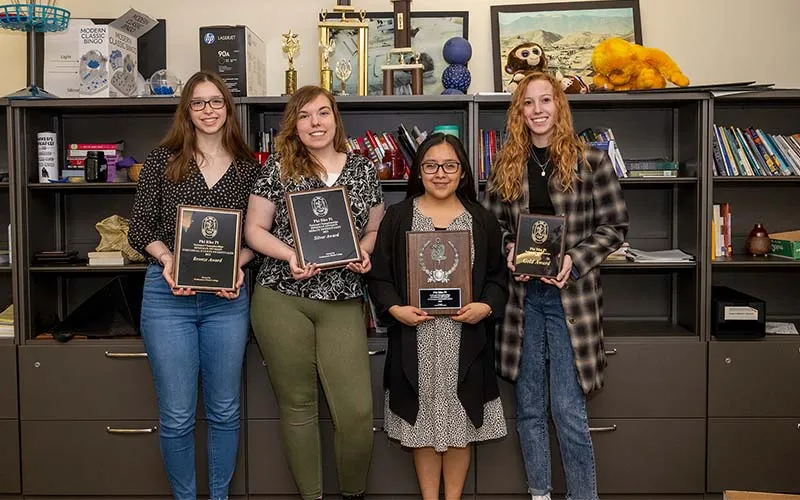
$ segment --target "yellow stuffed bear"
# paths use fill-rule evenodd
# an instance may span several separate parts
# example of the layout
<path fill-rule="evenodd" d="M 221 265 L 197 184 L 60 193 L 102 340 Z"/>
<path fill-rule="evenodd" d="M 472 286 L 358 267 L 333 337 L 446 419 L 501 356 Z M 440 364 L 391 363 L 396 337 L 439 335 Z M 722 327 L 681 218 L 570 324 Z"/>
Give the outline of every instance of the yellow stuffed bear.
<path fill-rule="evenodd" d="M 644 89 L 655 89 L 664 88 L 667 80 L 681 87 L 689 86 L 689 80 L 681 71 L 675 62 L 664 51 L 653 48 L 647 48 L 620 38 L 609 38 L 597 45 L 592 54 L 592 63 L 594 70 L 593 83 L 595 88 L 601 89 L 622 91 Z"/>

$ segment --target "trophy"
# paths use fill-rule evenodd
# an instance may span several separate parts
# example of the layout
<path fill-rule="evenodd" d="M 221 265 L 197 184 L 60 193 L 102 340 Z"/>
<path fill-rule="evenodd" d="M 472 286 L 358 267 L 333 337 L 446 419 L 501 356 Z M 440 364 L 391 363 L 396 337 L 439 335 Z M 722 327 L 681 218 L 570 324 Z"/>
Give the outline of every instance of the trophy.
<path fill-rule="evenodd" d="M 332 82 L 333 74 L 329 62 L 331 54 L 334 52 L 336 44 L 334 39 L 330 39 L 327 43 L 320 41 L 319 45 L 322 54 L 323 64 L 320 74 L 320 86 L 324 88 L 328 91 L 332 91 Z"/>
<path fill-rule="evenodd" d="M 282 52 L 287 55 L 289 62 L 289 67 L 285 72 L 285 94 L 289 95 L 294 93 L 297 89 L 297 73 L 293 65 L 293 60 L 299 49 L 299 39 L 297 34 L 293 33 L 291 29 L 286 33 L 282 33 Z"/>
<path fill-rule="evenodd" d="M 341 87 L 341 91 L 339 95 L 348 95 L 346 91 L 346 83 L 351 75 L 352 71 L 352 64 L 349 60 L 345 59 L 340 59 L 336 64 L 336 75 L 340 82 Z"/>
<path fill-rule="evenodd" d="M 381 66 L 383 74 L 383 95 L 394 95 L 394 71 L 409 71 L 412 77 L 411 90 L 411 95 L 420 95 L 423 91 L 423 65 L 419 63 L 420 54 L 411 49 L 410 5 L 412 0 L 391 0 L 394 8 L 394 47 L 387 52 L 386 63 Z M 398 61 L 392 61 L 392 56 L 396 56 Z"/>

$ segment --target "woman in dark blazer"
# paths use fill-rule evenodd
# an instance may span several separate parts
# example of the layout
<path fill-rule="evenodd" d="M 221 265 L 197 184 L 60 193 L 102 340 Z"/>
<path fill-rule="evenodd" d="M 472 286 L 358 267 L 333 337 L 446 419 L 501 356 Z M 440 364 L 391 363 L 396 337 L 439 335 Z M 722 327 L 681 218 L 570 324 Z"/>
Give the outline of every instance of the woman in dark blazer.
<path fill-rule="evenodd" d="M 438 498 L 440 479 L 443 473 L 446 499 L 460 498 L 470 459 L 470 443 L 505 436 L 506 430 L 493 363 L 494 324 L 500 320 L 507 298 L 507 269 L 502 251 L 502 233 L 496 218 L 476 202 L 473 178 L 467 156 L 459 140 L 451 135 L 435 134 L 421 144 L 411 169 L 407 200 L 389 207 L 379 229 L 368 280 L 368 288 L 381 322 L 388 325 L 389 343 L 384 375 L 386 393 L 385 428 L 389 436 L 414 449 L 414 459 L 423 499 Z M 407 268 L 406 231 L 471 230 L 472 283 L 472 303 L 465 304 L 454 316 L 433 316 L 407 304 Z"/>

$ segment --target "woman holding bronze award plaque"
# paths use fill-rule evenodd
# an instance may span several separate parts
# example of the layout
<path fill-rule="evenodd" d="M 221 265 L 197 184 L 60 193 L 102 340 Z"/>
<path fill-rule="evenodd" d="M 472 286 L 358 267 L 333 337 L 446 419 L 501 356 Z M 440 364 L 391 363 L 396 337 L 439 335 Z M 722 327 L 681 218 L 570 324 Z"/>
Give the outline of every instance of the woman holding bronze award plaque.
<path fill-rule="evenodd" d="M 363 274 L 371 268 L 370 258 L 383 211 L 383 195 L 374 164 L 359 154 L 347 153 L 344 126 L 333 96 L 322 87 L 306 86 L 294 93 L 287 104 L 276 141 L 277 153 L 271 156 L 255 184 L 250 200 L 245 235 L 250 247 L 265 255 L 253 296 L 251 311 L 252 324 L 280 407 L 282 437 L 290 468 L 303 500 L 312 500 L 322 497 L 322 464 L 318 418 L 318 376 L 332 415 L 339 484 L 344 498 L 363 498 L 371 456 L 373 435 L 370 367 L 366 330 L 363 314 Z"/>
<path fill-rule="evenodd" d="M 386 398 L 384 427 L 389 437 L 412 449 L 422 497 L 427 500 L 439 498 L 440 479 L 443 474 L 445 499 L 460 499 L 470 462 L 470 443 L 503 437 L 506 429 L 492 358 L 494 322 L 501 319 L 507 296 L 507 269 L 501 249 L 502 233 L 495 217 L 477 203 L 471 166 L 463 147 L 456 137 L 439 133 L 431 136 L 420 145 L 411 169 L 407 200 L 389 207 L 379 230 L 369 278 L 369 292 L 382 323 L 388 325 L 389 343 L 384 375 Z M 447 314 L 442 316 L 430 294 L 431 289 L 439 296 L 472 297 L 442 304 Z M 464 232 L 468 234 L 462 246 L 454 243 L 451 236 Z M 470 289 L 455 289 L 460 285 Z"/>
<path fill-rule="evenodd" d="M 490 174 L 485 205 L 496 215 L 503 229 L 509 267 L 516 279 L 510 284 L 504 322 L 498 330 L 497 373 L 516 382 L 517 424 L 529 487 L 534 500 L 550 499 L 551 479 L 548 427 L 548 405 L 552 406 L 552 416 L 558 436 L 567 484 L 567 498 L 586 500 L 597 499 L 594 456 L 587 418 L 585 394 L 602 387 L 606 362 L 603 348 L 602 299 L 598 265 L 624 241 L 628 228 L 627 208 L 610 160 L 605 152 L 584 146 L 575 135 L 568 100 L 559 83 L 547 73 L 532 73 L 524 78 L 513 95 L 507 118 L 507 137 Z M 561 241 L 553 245 L 549 236 L 563 230 Z"/>
<path fill-rule="evenodd" d="M 202 378 L 203 397 L 208 425 L 208 460 L 210 499 L 226 499 L 236 463 L 239 441 L 241 376 L 249 323 L 248 297 L 241 268 L 254 257 L 248 248 L 239 248 L 241 219 L 260 167 L 252 158 L 237 121 L 232 97 L 224 82 L 215 73 L 198 72 L 186 82 L 170 130 L 160 145 L 147 156 L 138 183 L 129 235 L 130 245 L 148 257 L 141 312 L 141 332 L 153 375 L 159 407 L 159 437 L 162 455 L 174 497 L 182 500 L 196 498 L 194 434 L 199 374 Z M 205 291 L 212 290 L 208 260 L 228 262 L 220 274 L 229 280 L 213 293 L 197 293 L 198 289 L 176 284 L 175 272 L 187 252 L 202 249 L 209 257 L 194 254 L 204 265 L 196 270 L 207 279 L 201 282 Z M 176 232 L 183 242 L 176 246 Z"/>

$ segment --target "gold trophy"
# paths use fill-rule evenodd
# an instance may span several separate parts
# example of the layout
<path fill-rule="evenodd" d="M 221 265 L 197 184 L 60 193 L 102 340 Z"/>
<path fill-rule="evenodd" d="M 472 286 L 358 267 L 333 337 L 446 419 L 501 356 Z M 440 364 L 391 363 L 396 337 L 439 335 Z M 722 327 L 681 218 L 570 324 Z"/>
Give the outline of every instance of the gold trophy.
<path fill-rule="evenodd" d="M 282 52 L 287 55 L 289 62 L 289 67 L 285 72 L 285 94 L 290 95 L 294 93 L 297 89 L 297 73 L 293 65 L 293 60 L 299 49 L 299 39 L 297 34 L 293 33 L 291 29 L 286 33 L 282 33 Z"/>
<path fill-rule="evenodd" d="M 332 84 L 333 72 L 330 68 L 329 62 L 331 54 L 335 51 L 335 40 L 331 39 L 326 43 L 320 41 L 319 44 L 323 60 L 323 65 L 320 72 L 320 86 L 331 92 L 332 90 Z"/>
<path fill-rule="evenodd" d="M 352 64 L 349 60 L 345 59 L 340 59 L 336 64 L 336 77 L 340 80 L 341 90 L 342 91 L 338 94 L 343 96 L 348 95 L 346 91 L 346 83 L 352 73 Z"/>

